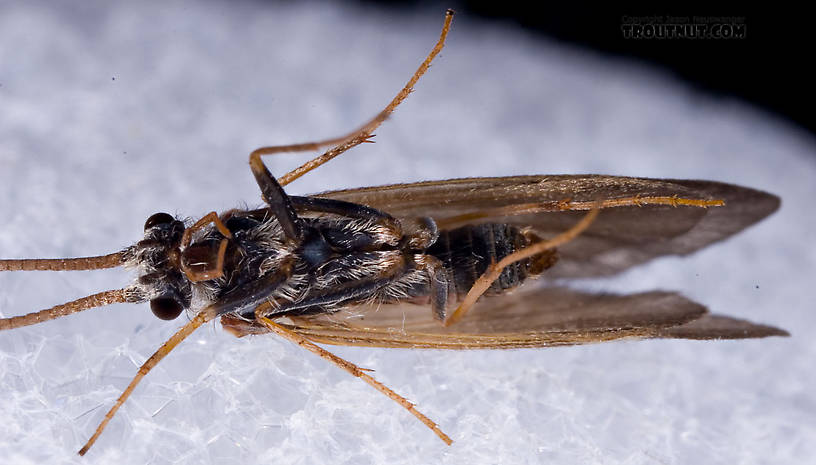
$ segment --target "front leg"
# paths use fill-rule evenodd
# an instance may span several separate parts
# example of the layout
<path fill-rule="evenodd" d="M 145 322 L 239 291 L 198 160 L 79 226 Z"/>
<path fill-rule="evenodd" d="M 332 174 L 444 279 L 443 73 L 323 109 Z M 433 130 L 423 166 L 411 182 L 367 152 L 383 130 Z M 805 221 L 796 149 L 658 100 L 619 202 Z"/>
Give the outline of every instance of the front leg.
<path fill-rule="evenodd" d="M 223 266 L 229 239 L 233 237 L 230 231 L 218 216 L 216 212 L 210 212 L 184 231 L 181 242 L 182 252 L 180 263 L 181 269 L 191 282 L 198 282 L 217 279 L 223 276 Z M 216 261 L 213 266 L 209 259 L 212 253 L 208 244 L 198 244 L 190 245 L 194 233 L 210 223 L 214 224 L 218 230 L 224 237 L 220 242 L 216 255 Z"/>

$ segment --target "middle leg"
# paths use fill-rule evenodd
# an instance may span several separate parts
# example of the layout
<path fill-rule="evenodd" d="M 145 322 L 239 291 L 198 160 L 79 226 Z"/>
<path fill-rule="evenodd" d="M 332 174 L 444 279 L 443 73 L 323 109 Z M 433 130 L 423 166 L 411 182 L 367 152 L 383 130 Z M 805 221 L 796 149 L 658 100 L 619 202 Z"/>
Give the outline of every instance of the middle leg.
<path fill-rule="evenodd" d="M 408 411 L 434 432 L 446 445 L 451 445 L 453 441 L 440 429 L 438 425 L 416 409 L 415 405 L 366 373 L 356 365 L 335 355 L 310 341 L 294 331 L 276 323 L 264 315 L 263 305 L 256 308 L 256 319 L 269 330 L 329 361 L 370 385 L 396 402 Z"/>
<path fill-rule="evenodd" d="M 314 150 L 327 146 L 336 144 L 333 148 L 307 162 L 286 174 L 279 179 L 280 185 L 284 186 L 357 145 L 371 141 L 372 134 L 410 94 L 421 76 L 425 74 L 434 58 L 440 53 L 444 46 L 454 13 L 450 8 L 446 13 L 444 24 L 438 40 L 431 51 L 406 84 L 385 108 L 378 115 L 355 131 L 345 136 L 321 141 L 289 145 L 264 147 L 257 149 L 250 154 L 250 165 L 261 163 L 261 156 L 271 154 L 285 152 Z"/>

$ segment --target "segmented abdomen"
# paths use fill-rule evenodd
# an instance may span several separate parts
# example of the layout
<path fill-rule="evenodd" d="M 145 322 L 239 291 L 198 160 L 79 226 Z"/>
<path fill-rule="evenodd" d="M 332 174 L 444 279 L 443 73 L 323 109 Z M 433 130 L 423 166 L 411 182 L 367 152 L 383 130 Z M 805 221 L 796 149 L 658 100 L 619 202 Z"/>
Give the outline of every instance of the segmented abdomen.
<path fill-rule="evenodd" d="M 486 271 L 489 264 L 496 263 L 506 256 L 529 245 L 533 241 L 539 240 L 535 236 L 525 233 L 517 227 L 506 224 L 489 223 L 477 225 L 471 225 L 451 230 L 440 231 L 439 238 L 426 252 L 442 261 L 454 283 L 458 299 L 463 298 L 481 275 Z M 529 276 L 538 274 L 553 264 L 556 260 L 554 250 L 516 262 L 504 268 L 500 276 L 489 288 L 485 295 L 495 295 L 518 286 Z"/>

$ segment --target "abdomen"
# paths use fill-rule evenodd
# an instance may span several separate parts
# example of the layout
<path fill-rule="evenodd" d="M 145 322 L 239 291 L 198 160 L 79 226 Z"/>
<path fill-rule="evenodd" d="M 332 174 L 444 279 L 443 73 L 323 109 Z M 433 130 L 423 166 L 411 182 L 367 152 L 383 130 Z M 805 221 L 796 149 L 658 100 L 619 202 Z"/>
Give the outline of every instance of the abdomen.
<path fill-rule="evenodd" d="M 439 238 L 426 252 L 442 261 L 454 283 L 458 301 L 464 297 L 476 281 L 487 269 L 491 263 L 496 263 L 506 256 L 541 240 L 535 235 L 508 224 L 487 223 L 476 225 L 471 225 L 451 230 L 440 231 Z M 557 259 L 554 250 L 549 250 L 532 257 L 518 261 L 505 268 L 498 279 L 493 282 L 485 295 L 496 295 L 518 286 L 528 277 L 537 275 L 554 264 Z"/>

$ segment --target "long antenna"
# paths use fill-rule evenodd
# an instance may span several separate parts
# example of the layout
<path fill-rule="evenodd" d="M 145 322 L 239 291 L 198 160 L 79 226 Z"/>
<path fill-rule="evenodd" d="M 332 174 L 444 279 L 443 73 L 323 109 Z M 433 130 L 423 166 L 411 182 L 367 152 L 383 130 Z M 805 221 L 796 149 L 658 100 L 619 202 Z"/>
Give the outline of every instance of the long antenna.
<path fill-rule="evenodd" d="M 128 301 L 125 295 L 125 289 L 118 289 L 101 292 L 84 297 L 43 310 L 19 316 L 0 318 L 0 330 L 7 330 L 36 324 L 89 309 L 115 303 L 120 303 Z M 100 256 L 73 258 L 43 259 L 0 259 L 0 271 L 63 271 L 94 270 L 118 267 L 122 265 L 122 251 Z"/>
<path fill-rule="evenodd" d="M 84 297 L 40 311 L 31 313 L 24 315 L 5 318 L 0 318 L 0 330 L 7 330 L 36 324 L 92 308 L 103 306 L 115 303 L 121 303 L 127 301 L 125 289 L 118 289 L 101 292 Z"/>
<path fill-rule="evenodd" d="M 111 254 L 100 256 L 73 258 L 43 259 L 0 259 L 0 271 L 69 271 L 102 269 L 118 267 L 122 264 L 122 252 L 117 252 Z"/>

